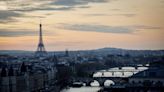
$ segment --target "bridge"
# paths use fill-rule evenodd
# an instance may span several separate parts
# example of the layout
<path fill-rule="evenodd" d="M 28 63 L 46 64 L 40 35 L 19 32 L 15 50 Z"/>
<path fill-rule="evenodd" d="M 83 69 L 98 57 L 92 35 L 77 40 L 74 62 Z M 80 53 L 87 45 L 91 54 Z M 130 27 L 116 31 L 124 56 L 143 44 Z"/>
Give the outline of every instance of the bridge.
<path fill-rule="evenodd" d="M 148 69 L 148 67 L 143 67 L 144 66 L 140 67 L 118 67 L 112 68 L 105 70 L 100 70 L 94 73 L 92 78 L 86 78 L 76 79 L 76 81 L 80 81 L 85 82 L 87 86 L 90 86 L 90 84 L 95 82 L 96 83 L 100 85 L 98 86 L 104 86 L 105 82 L 111 80 L 109 81 L 113 81 L 113 83 L 114 83 L 118 84 L 116 83 L 126 82 L 128 81 L 128 77 L 129 77 L 137 73 Z"/>
<path fill-rule="evenodd" d="M 104 82 L 108 80 L 111 80 L 115 83 L 126 82 L 128 81 L 128 77 L 130 77 L 137 73 L 142 72 L 140 71 L 144 71 L 148 69 L 148 67 L 143 67 L 143 66 L 141 67 L 119 67 L 111 68 L 107 70 L 100 70 L 94 73 L 93 76 L 93 80 L 97 81 L 100 85 L 100 86 L 104 86 Z"/>
<path fill-rule="evenodd" d="M 115 68 L 111 68 L 107 70 L 102 70 L 98 71 L 93 74 L 93 78 L 101 77 L 101 78 L 105 77 L 109 78 L 114 77 L 126 78 L 131 76 L 137 73 L 148 69 L 148 67 L 117 67 Z"/>

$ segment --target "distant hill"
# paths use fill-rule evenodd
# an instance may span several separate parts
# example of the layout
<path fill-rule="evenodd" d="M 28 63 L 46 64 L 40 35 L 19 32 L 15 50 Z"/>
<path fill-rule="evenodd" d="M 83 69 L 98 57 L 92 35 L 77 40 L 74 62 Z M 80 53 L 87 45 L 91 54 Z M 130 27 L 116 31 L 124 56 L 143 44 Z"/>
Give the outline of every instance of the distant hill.
<path fill-rule="evenodd" d="M 103 48 L 91 50 L 84 50 L 72 51 L 68 51 L 71 53 L 78 54 L 76 53 L 87 54 L 100 55 L 115 54 L 124 55 L 128 54 L 136 56 L 137 55 L 164 55 L 164 50 L 130 50 L 118 48 L 109 48 L 105 47 L 107 48 Z M 17 56 L 26 55 L 33 55 L 34 53 L 34 51 L 30 51 L 16 50 L 0 50 L 0 55 L 4 54 L 13 55 L 19 55 Z M 65 51 L 53 51 L 56 53 L 60 54 L 61 53 L 65 53 Z M 51 51 L 52 52 L 47 52 L 51 54 L 54 52 Z"/>
<path fill-rule="evenodd" d="M 133 56 L 138 55 L 164 55 L 164 50 L 132 50 L 117 48 L 102 48 L 92 51 L 96 53 L 107 54 L 117 54 L 124 55 L 126 54 L 135 55 Z"/>

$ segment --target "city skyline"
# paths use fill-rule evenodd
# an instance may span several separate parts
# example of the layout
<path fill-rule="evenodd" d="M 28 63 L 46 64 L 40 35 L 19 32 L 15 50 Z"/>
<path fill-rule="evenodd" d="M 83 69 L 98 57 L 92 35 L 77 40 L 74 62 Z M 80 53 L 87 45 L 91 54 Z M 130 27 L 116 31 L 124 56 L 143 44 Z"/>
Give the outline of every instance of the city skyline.
<path fill-rule="evenodd" d="M 35 51 L 37 47 L 38 42 L 39 24 L 39 20 L 42 19 L 43 31 L 43 40 L 47 51 L 58 51 L 67 49 L 70 50 L 78 50 L 93 49 L 107 47 L 112 47 L 128 49 L 149 49 L 153 50 L 164 49 L 164 39 L 163 35 L 164 33 L 163 29 L 164 20 L 163 16 L 164 16 L 164 0 L 77 0 L 40 0 L 27 0 L 26 2 L 23 0 L 1 0 L 0 3 L 0 50 L 26 50 Z"/>

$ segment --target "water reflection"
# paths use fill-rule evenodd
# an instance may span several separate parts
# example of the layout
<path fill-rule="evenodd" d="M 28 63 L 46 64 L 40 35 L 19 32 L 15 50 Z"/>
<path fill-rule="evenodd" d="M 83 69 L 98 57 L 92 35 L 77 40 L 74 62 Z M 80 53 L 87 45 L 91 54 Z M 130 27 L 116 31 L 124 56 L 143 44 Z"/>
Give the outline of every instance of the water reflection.
<path fill-rule="evenodd" d="M 96 92 L 101 89 L 99 88 L 101 87 L 84 87 L 76 88 L 70 87 L 72 88 L 62 90 L 61 92 Z"/>

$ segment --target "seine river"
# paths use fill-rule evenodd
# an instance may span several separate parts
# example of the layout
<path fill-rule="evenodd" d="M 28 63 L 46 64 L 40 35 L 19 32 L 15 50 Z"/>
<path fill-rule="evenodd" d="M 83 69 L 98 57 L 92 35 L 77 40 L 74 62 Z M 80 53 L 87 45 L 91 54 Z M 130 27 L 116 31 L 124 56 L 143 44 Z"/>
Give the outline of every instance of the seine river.
<path fill-rule="evenodd" d="M 65 89 L 60 92 L 96 92 L 101 88 L 99 87 L 86 87 L 74 88 L 70 87 L 72 88 Z"/>
<path fill-rule="evenodd" d="M 134 67 L 122 67 L 122 69 L 120 70 L 119 67 L 111 68 L 107 70 L 102 70 L 99 71 L 94 73 L 93 76 L 94 77 L 103 77 L 101 76 L 105 77 L 103 76 L 108 77 L 122 77 L 122 75 L 123 77 L 122 72 L 118 72 L 120 71 L 124 71 L 122 70 L 127 71 L 124 73 L 124 77 L 128 77 L 133 75 L 134 73 L 132 72 L 127 72 L 130 71 L 128 70 L 133 71 L 136 73 L 142 71 L 146 70 L 147 69 L 149 68 L 147 67 L 145 67 L 141 66 L 137 68 L 137 70 L 139 71 L 135 72 L 136 71 L 136 68 Z M 76 88 L 70 87 L 70 88 L 62 90 L 61 92 L 96 92 L 101 89 L 99 88 L 101 87 L 84 87 Z M 115 70 L 116 71 L 114 75 L 110 72 L 107 71 L 111 71 L 109 70 Z M 107 85 L 112 83 L 111 82 L 111 81 L 108 80 L 104 83 L 107 83 Z M 96 84 L 96 82 L 93 83 Z M 105 71 L 105 73 L 103 72 Z"/>

